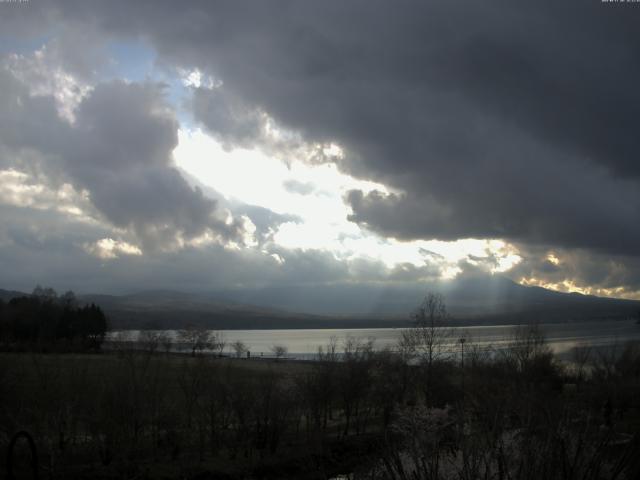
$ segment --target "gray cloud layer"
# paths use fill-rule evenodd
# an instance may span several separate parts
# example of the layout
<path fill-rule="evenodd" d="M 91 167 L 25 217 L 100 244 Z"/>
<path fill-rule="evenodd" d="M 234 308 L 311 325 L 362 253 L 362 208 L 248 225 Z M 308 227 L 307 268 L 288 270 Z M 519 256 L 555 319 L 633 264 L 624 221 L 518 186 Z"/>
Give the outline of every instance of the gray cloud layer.
<path fill-rule="evenodd" d="M 632 4 L 611 5 L 597 1 L 475 2 L 430 1 L 426 2 L 322 2 L 294 0 L 250 3 L 236 0 L 216 2 L 113 2 L 65 1 L 14 11 L 4 20 L 23 27 L 26 34 L 58 19 L 76 29 L 86 25 L 105 37 L 145 38 L 167 64 L 203 70 L 224 82 L 222 89 L 196 89 L 194 116 L 228 144 L 245 145 L 261 134 L 261 111 L 313 142 L 337 141 L 347 152 L 340 168 L 357 176 L 382 182 L 402 193 L 390 195 L 353 191 L 345 198 L 352 210 L 351 221 L 400 239 L 490 237 L 517 242 L 526 251 L 585 252 L 599 258 L 640 258 L 640 137 L 635 130 L 640 113 L 640 36 L 637 32 L 640 10 Z M 74 160 L 73 175 L 91 191 L 96 205 L 116 224 L 134 223 L 141 233 L 159 224 L 169 221 L 172 229 L 196 235 L 213 207 L 196 191 L 188 190 L 165 160 L 173 140 L 171 118 L 159 113 L 153 86 L 131 88 L 115 84 L 94 92 L 79 111 L 83 123 L 98 122 L 101 131 L 112 131 L 136 152 L 136 168 L 126 168 L 127 175 L 109 183 L 107 173 Z M 122 102 L 118 108 L 131 108 L 131 123 L 110 111 L 112 95 Z M 33 101 L 33 118 L 47 118 L 51 106 Z M 95 138 L 87 131 L 88 150 L 110 138 Z M 152 192 L 163 192 L 159 210 L 148 199 Z M 139 203 L 138 212 L 124 213 L 123 204 Z M 9 126 L 8 141 L 26 134 Z M 150 139 L 149 143 L 134 144 L 129 134 Z M 115 201 L 100 189 L 121 192 Z M 553 276 L 533 266 L 529 273 Z M 116 147 L 113 161 L 119 166 L 120 153 Z M 632 275 L 610 283 L 627 283 Z M 127 179 L 141 188 L 127 188 Z M 575 272 L 585 282 L 589 274 Z"/>
<path fill-rule="evenodd" d="M 170 247 L 177 242 L 197 237 L 210 230 L 226 239 L 238 239 L 241 233 L 241 223 L 226 221 L 225 213 L 217 210 L 215 201 L 205 197 L 200 189 L 191 187 L 173 166 L 171 154 L 177 143 L 177 122 L 163 100 L 162 86 L 155 84 L 128 84 L 117 81 L 99 84 L 83 99 L 75 113 L 76 120 L 73 126 L 59 117 L 52 96 L 34 96 L 6 70 L 0 70 L 0 103 L 4 112 L 0 117 L 0 143 L 14 152 L 35 149 L 40 162 L 17 166 L 45 171 L 49 179 L 69 181 L 79 189 L 86 189 L 94 206 L 115 226 L 132 230 L 139 241 L 149 248 Z M 6 154 L 2 160 L 5 165 L 16 165 L 14 156 Z"/>
<path fill-rule="evenodd" d="M 223 81 L 225 97 L 218 91 L 198 91 L 195 114 L 223 137 L 241 142 L 254 135 L 259 125 L 255 112 L 264 110 L 285 126 L 301 131 L 311 141 L 339 141 L 349 153 L 342 167 L 359 176 L 383 181 L 406 193 L 398 197 L 349 195 L 354 220 L 399 238 L 436 238 L 489 237 L 638 254 L 640 197 L 637 155 L 640 145 L 633 121 L 640 115 L 639 70 L 633 60 L 640 49 L 640 38 L 636 31 L 639 9 L 614 7 L 596 2 L 532 2 L 522 6 L 507 2 L 361 2 L 331 3 L 288 1 L 259 3 L 234 2 L 151 2 L 122 3 L 64 2 L 58 9 L 67 19 L 92 23 L 110 34 L 143 35 L 156 47 L 166 62 L 204 69 Z"/>

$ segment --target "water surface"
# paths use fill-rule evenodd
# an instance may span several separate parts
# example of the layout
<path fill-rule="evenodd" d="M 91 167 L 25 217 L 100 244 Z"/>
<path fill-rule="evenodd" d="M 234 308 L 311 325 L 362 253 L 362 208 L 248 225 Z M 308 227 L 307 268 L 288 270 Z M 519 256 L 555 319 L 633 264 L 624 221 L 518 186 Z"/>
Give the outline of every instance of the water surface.
<path fill-rule="evenodd" d="M 288 348 L 288 357 L 311 358 L 317 353 L 319 347 L 326 347 L 332 338 L 336 338 L 339 350 L 346 339 L 352 337 L 374 341 L 375 349 L 394 348 L 403 329 L 387 328 L 372 328 L 368 329 L 291 329 L 269 330 L 219 330 L 228 344 L 238 340 L 243 342 L 250 351 L 252 356 L 271 356 L 271 346 L 282 345 Z M 568 357 L 576 346 L 590 346 L 599 348 L 624 343 L 631 340 L 640 340 L 640 326 L 633 320 L 619 320 L 617 321 L 599 321 L 547 324 L 540 325 L 553 352 L 562 357 Z M 483 348 L 493 347 L 498 348 L 508 343 L 514 330 L 514 326 L 497 326 L 453 327 L 449 348 L 455 352 L 459 347 L 458 339 L 464 336 L 468 339 L 466 345 L 476 344 Z M 125 337 L 131 340 L 137 339 L 137 331 L 131 331 Z M 163 331 L 177 340 L 177 330 Z M 111 335 L 112 339 L 118 337 L 118 331 Z"/>

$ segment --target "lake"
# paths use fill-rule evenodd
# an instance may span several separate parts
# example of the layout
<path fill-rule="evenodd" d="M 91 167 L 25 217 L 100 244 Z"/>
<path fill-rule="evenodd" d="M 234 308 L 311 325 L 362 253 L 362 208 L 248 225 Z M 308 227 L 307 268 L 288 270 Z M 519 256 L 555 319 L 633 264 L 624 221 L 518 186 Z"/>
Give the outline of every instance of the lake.
<path fill-rule="evenodd" d="M 321 346 L 326 346 L 333 336 L 338 340 L 338 349 L 347 337 L 366 339 L 373 339 L 375 348 L 380 349 L 387 347 L 393 348 L 400 337 L 402 329 L 388 328 L 373 328 L 371 329 L 292 329 L 270 330 L 219 330 L 228 344 L 237 340 L 242 341 L 250 350 L 252 357 L 261 356 L 272 356 L 270 348 L 275 345 L 284 345 L 288 350 L 288 356 L 303 359 L 313 358 Z M 585 345 L 599 348 L 622 343 L 631 340 L 640 340 L 640 326 L 633 320 L 619 320 L 615 321 L 597 321 L 569 323 L 544 324 L 540 325 L 553 352 L 562 358 L 569 358 L 574 347 Z M 476 344 L 482 347 L 493 347 L 498 348 L 508 342 L 515 326 L 480 326 L 454 327 L 450 348 L 454 351 L 459 347 L 457 340 L 465 334 L 468 338 L 467 345 Z M 133 341 L 137 338 L 137 331 L 129 331 L 124 338 Z M 162 331 L 176 338 L 177 330 Z M 118 338 L 119 332 L 112 332 L 110 339 Z"/>

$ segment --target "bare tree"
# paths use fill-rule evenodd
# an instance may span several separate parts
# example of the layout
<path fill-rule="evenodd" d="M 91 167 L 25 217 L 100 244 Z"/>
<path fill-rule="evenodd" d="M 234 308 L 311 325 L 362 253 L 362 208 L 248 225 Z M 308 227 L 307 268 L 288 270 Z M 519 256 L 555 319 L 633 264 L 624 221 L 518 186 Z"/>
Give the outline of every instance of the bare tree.
<path fill-rule="evenodd" d="M 274 345 L 270 348 L 271 352 L 275 355 L 276 359 L 278 360 L 286 356 L 288 352 L 288 348 L 286 346 L 277 344 L 275 345 Z"/>
<path fill-rule="evenodd" d="M 582 382 L 587 374 L 587 366 L 592 356 L 592 347 L 587 344 L 583 343 L 575 346 L 572 352 L 573 365 L 576 376 L 577 382 Z"/>
<path fill-rule="evenodd" d="M 429 292 L 425 297 L 413 315 L 414 327 L 403 332 L 400 341 L 400 346 L 406 356 L 419 355 L 429 370 L 434 362 L 441 358 L 446 351 L 446 347 L 452 338 L 453 332 L 447 325 L 448 316 L 443 296 L 438 293 Z"/>
<path fill-rule="evenodd" d="M 510 361 L 514 363 L 517 370 L 521 372 L 525 370 L 535 362 L 543 358 L 551 357 L 551 352 L 549 347 L 546 343 L 544 334 L 538 323 L 530 323 L 525 325 L 519 325 L 515 327 L 512 333 L 512 338 L 505 353 Z"/>
<path fill-rule="evenodd" d="M 318 361 L 323 362 L 338 362 L 338 355 L 337 351 L 338 345 L 338 340 L 337 336 L 331 336 L 328 343 L 326 347 L 320 346 L 318 348 L 318 354 L 317 352 Z"/>
<path fill-rule="evenodd" d="M 407 329 L 400 332 L 400 337 L 396 344 L 396 351 L 399 356 L 404 362 L 409 363 L 413 361 L 417 357 L 416 340 L 416 335 L 414 335 L 413 329 Z"/>
<path fill-rule="evenodd" d="M 54 302 L 58 299 L 57 292 L 53 288 L 49 287 L 44 287 L 44 288 L 39 285 L 37 285 L 32 292 L 32 296 L 37 297 L 44 301 Z"/>
<path fill-rule="evenodd" d="M 59 301 L 62 306 L 67 308 L 74 309 L 78 307 L 78 302 L 76 297 L 73 291 L 69 290 L 59 297 Z"/>
<path fill-rule="evenodd" d="M 113 349 L 117 351 L 120 356 L 125 352 L 133 350 L 134 341 L 131 331 L 125 330 L 114 332 L 111 338 L 110 343 L 112 345 Z"/>
<path fill-rule="evenodd" d="M 248 350 L 248 348 L 245 343 L 239 340 L 235 340 L 231 345 L 231 347 L 233 350 L 237 358 L 240 358 L 244 356 Z"/>
<path fill-rule="evenodd" d="M 195 326 L 190 326 L 178 332 L 178 337 L 181 343 L 185 344 L 191 351 L 192 356 L 196 356 L 196 352 L 201 352 L 206 349 L 211 347 L 214 339 L 212 337 L 212 332 L 203 328 L 193 327 Z"/>
<path fill-rule="evenodd" d="M 366 340 L 349 336 L 344 340 L 343 347 L 342 363 L 337 371 L 337 392 L 340 398 L 345 419 L 343 435 L 347 435 L 354 422 L 356 433 L 360 433 L 360 428 L 366 423 L 362 420 L 369 415 L 365 405 L 365 399 L 369 395 L 372 384 L 371 378 L 373 362 L 374 346 L 374 340 L 370 338 Z"/>
<path fill-rule="evenodd" d="M 160 343 L 160 335 L 158 332 L 147 330 L 143 330 L 138 333 L 137 342 L 140 348 L 150 353 L 155 353 L 159 347 Z"/>
<path fill-rule="evenodd" d="M 221 332 L 211 332 L 210 335 L 209 348 L 213 350 L 216 356 L 222 356 L 225 348 L 227 344 L 224 334 Z"/>
<path fill-rule="evenodd" d="M 166 354 L 170 352 L 173 345 L 173 337 L 166 332 L 164 332 L 159 334 L 158 339 L 160 343 Z"/>
<path fill-rule="evenodd" d="M 433 372 L 437 363 L 447 355 L 451 355 L 450 347 L 454 340 L 454 331 L 447 325 L 449 318 L 443 297 L 440 293 L 428 292 L 421 303 L 413 314 L 414 326 L 402 332 L 398 347 L 406 361 L 418 358 L 425 372 L 424 379 L 425 397 L 431 400 L 434 396 L 434 380 L 437 375 Z"/>

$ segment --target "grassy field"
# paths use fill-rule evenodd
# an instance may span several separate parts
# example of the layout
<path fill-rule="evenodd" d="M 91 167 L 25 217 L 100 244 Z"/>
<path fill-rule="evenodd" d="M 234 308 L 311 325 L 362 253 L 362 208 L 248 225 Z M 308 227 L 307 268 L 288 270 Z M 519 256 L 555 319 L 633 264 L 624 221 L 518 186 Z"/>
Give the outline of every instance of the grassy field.
<path fill-rule="evenodd" d="M 557 361 L 539 336 L 526 331 L 494 356 L 468 345 L 463 369 L 459 363 L 418 350 L 403 353 L 375 352 L 368 344 L 356 341 L 341 346 L 341 357 L 328 356 L 317 362 L 224 358 L 126 350 L 87 354 L 0 353 L 0 455 L 6 459 L 10 439 L 19 431 L 26 431 L 35 441 L 41 478 L 156 479 L 328 479 L 347 473 L 351 479 L 388 480 L 457 478 L 636 479 L 640 471 L 640 346 L 631 343 L 614 351 L 583 351 L 570 367 Z M 23 478 L 30 478 L 31 456 L 22 440 L 11 456 Z"/>
<path fill-rule="evenodd" d="M 25 430 L 36 439 L 40 469 L 58 478 L 190 478 L 202 472 L 215 472 L 216 478 L 244 478 L 249 474 L 258 478 L 325 478 L 328 470 L 351 468 L 347 453 L 354 449 L 360 455 L 364 437 L 353 440 L 341 436 L 340 419 L 328 422 L 321 445 L 308 445 L 310 430 L 304 428 L 296 384 L 313 374 L 314 366 L 308 362 L 236 359 L 126 351 L 97 354 L 60 354 L 10 353 L 0 354 L 0 440 L 4 450 L 14 432 Z M 24 456 L 21 469 L 28 472 L 29 462 L 23 446 L 19 445 L 16 458 Z M 311 470 L 310 459 L 316 464 Z"/>

